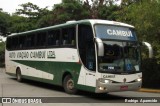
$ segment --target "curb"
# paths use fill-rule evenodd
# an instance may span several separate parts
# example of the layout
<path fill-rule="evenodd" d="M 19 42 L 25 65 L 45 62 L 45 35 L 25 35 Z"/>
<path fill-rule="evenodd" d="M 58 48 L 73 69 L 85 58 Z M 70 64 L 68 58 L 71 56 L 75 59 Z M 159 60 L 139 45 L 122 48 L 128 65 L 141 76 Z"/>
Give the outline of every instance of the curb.
<path fill-rule="evenodd" d="M 137 91 L 141 92 L 145 92 L 156 93 L 160 93 L 160 90 L 158 89 L 151 89 L 145 88 L 141 88 L 141 89 Z"/>

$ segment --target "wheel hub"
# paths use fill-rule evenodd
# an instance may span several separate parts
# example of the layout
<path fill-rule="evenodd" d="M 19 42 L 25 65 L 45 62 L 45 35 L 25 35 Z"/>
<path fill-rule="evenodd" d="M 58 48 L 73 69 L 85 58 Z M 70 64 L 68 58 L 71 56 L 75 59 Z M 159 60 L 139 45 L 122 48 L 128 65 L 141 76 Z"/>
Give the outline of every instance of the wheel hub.
<path fill-rule="evenodd" d="M 72 79 L 68 80 L 67 84 L 67 88 L 71 90 L 74 88 L 74 83 Z"/>

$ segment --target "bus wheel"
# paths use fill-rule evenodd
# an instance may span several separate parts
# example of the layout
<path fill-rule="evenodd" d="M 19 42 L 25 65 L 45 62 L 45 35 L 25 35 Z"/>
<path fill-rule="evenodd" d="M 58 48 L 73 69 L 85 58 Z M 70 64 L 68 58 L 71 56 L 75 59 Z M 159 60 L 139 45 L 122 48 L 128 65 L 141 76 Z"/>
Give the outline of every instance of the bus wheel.
<path fill-rule="evenodd" d="M 63 81 L 63 85 L 65 92 L 69 93 L 70 94 L 75 94 L 77 91 L 77 89 L 75 89 L 74 82 L 71 75 L 67 75 L 67 77 L 66 75 Z"/>
<path fill-rule="evenodd" d="M 16 72 L 16 78 L 18 82 L 22 82 L 22 79 L 21 70 L 18 68 Z"/>

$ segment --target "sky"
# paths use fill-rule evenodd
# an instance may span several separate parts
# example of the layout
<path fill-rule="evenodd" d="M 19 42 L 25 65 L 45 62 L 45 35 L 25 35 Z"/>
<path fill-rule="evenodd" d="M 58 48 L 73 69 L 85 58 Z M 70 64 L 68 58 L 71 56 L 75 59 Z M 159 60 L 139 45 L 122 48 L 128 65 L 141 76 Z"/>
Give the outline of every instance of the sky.
<path fill-rule="evenodd" d="M 52 7 L 54 4 L 58 4 L 61 3 L 62 0 L 0 0 L 0 8 L 2 8 L 4 12 L 7 12 L 11 14 L 17 11 L 15 10 L 22 7 L 18 6 L 21 4 L 22 4 L 30 2 L 34 4 L 35 4 L 41 8 L 45 8 L 46 6 L 50 7 L 47 9 L 52 9 Z"/>

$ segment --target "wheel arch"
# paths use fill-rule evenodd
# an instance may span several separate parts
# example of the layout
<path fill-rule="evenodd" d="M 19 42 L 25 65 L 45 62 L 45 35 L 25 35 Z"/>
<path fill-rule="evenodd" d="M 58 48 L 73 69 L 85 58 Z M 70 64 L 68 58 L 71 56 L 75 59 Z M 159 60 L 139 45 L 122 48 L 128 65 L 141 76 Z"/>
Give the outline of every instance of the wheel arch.
<path fill-rule="evenodd" d="M 18 82 L 22 82 L 22 72 L 21 67 L 17 66 L 16 69 L 16 78 Z"/>
<path fill-rule="evenodd" d="M 65 71 L 62 76 L 62 80 L 61 84 L 63 85 L 64 78 L 68 75 L 71 75 L 72 78 L 74 76 L 70 73 L 72 72 L 66 71 Z"/>
<path fill-rule="evenodd" d="M 78 91 L 75 86 L 75 82 L 73 74 L 74 74 L 74 73 L 67 71 L 63 73 L 62 80 L 62 85 L 66 93 L 70 94 L 74 94 Z M 71 83 L 73 84 L 68 84 Z M 70 88 L 70 86 L 71 86 L 71 87 Z"/>
<path fill-rule="evenodd" d="M 16 71 L 15 76 L 17 76 L 17 72 L 20 71 L 22 76 L 22 78 L 24 73 L 22 67 L 19 65 L 18 64 L 15 71 L 15 73 Z"/>
<path fill-rule="evenodd" d="M 22 75 L 22 70 L 21 66 L 17 66 L 16 69 L 16 73 L 14 74 L 17 74 L 17 71 L 20 71 Z"/>

